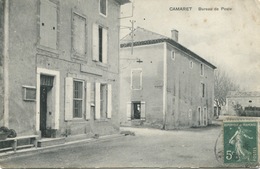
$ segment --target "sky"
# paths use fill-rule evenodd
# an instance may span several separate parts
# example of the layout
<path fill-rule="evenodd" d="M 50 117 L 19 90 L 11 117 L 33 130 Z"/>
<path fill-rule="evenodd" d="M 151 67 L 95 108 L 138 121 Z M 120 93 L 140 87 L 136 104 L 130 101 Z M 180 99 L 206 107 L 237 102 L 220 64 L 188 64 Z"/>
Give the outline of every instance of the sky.
<path fill-rule="evenodd" d="M 133 17 L 125 18 L 121 18 L 121 38 L 131 31 L 128 29 L 123 29 L 123 26 L 131 26 L 130 20 L 135 20 L 134 28 L 138 26 L 166 36 L 171 37 L 171 30 L 175 29 L 179 31 L 179 43 L 196 53 L 216 66 L 217 66 L 219 71 L 225 71 L 236 83 L 240 85 L 243 90 L 250 91 L 260 91 L 260 0 L 134 0 L 134 8 Z M 121 17 L 131 16 L 132 12 L 131 10 L 132 6 L 129 4 L 121 7 Z M 174 7 L 189 7 L 190 11 L 170 10 Z M 213 8 L 211 11 L 199 10 L 199 8 Z M 231 10 L 223 10 L 223 8 L 231 8 Z M 216 7 L 219 10 L 214 10 Z"/>

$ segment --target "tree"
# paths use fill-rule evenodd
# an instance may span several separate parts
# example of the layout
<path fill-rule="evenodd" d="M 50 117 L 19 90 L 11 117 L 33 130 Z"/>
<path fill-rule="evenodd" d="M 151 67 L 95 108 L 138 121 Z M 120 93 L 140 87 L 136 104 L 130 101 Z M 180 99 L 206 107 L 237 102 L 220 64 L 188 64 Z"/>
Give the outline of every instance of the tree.
<path fill-rule="evenodd" d="M 215 97 L 214 99 L 216 107 L 217 107 L 217 117 L 219 114 L 219 108 L 226 105 L 226 98 L 229 91 L 235 91 L 240 89 L 239 85 L 234 82 L 234 80 L 229 77 L 226 72 L 220 70 L 216 70 L 215 73 L 214 85 Z"/>

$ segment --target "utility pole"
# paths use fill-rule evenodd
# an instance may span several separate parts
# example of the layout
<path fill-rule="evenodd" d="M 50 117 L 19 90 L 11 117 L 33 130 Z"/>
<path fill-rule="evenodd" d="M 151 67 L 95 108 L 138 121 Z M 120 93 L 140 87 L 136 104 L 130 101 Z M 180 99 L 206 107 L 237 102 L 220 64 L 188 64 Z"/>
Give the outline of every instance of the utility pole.
<path fill-rule="evenodd" d="M 133 56 L 133 50 L 134 36 L 134 23 L 137 21 L 133 20 L 130 20 L 132 26 L 131 27 L 131 53 Z"/>

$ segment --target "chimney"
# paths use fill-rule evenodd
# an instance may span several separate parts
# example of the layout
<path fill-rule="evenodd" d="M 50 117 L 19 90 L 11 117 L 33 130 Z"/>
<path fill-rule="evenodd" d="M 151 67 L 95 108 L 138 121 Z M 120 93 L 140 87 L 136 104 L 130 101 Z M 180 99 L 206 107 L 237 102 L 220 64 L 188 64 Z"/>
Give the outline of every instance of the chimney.
<path fill-rule="evenodd" d="M 171 31 L 171 35 L 173 40 L 177 42 L 178 42 L 178 31 L 174 29 L 172 30 Z"/>

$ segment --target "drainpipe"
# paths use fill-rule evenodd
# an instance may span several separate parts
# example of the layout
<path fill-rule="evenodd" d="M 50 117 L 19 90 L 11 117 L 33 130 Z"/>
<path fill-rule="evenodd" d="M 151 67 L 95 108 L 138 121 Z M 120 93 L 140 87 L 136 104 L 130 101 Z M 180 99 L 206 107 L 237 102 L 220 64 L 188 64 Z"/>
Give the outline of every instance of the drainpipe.
<path fill-rule="evenodd" d="M 3 65 L 4 71 L 3 69 L 4 75 L 4 125 L 5 127 L 9 127 L 9 76 L 9 71 L 8 67 L 9 59 L 9 52 L 8 54 L 9 46 L 9 2 L 8 0 L 4 0 L 4 25 L 3 48 Z"/>
<path fill-rule="evenodd" d="M 164 54 L 163 69 L 163 128 L 161 128 L 165 130 L 166 128 L 166 121 L 167 105 L 167 45 L 165 41 L 164 46 Z"/>

